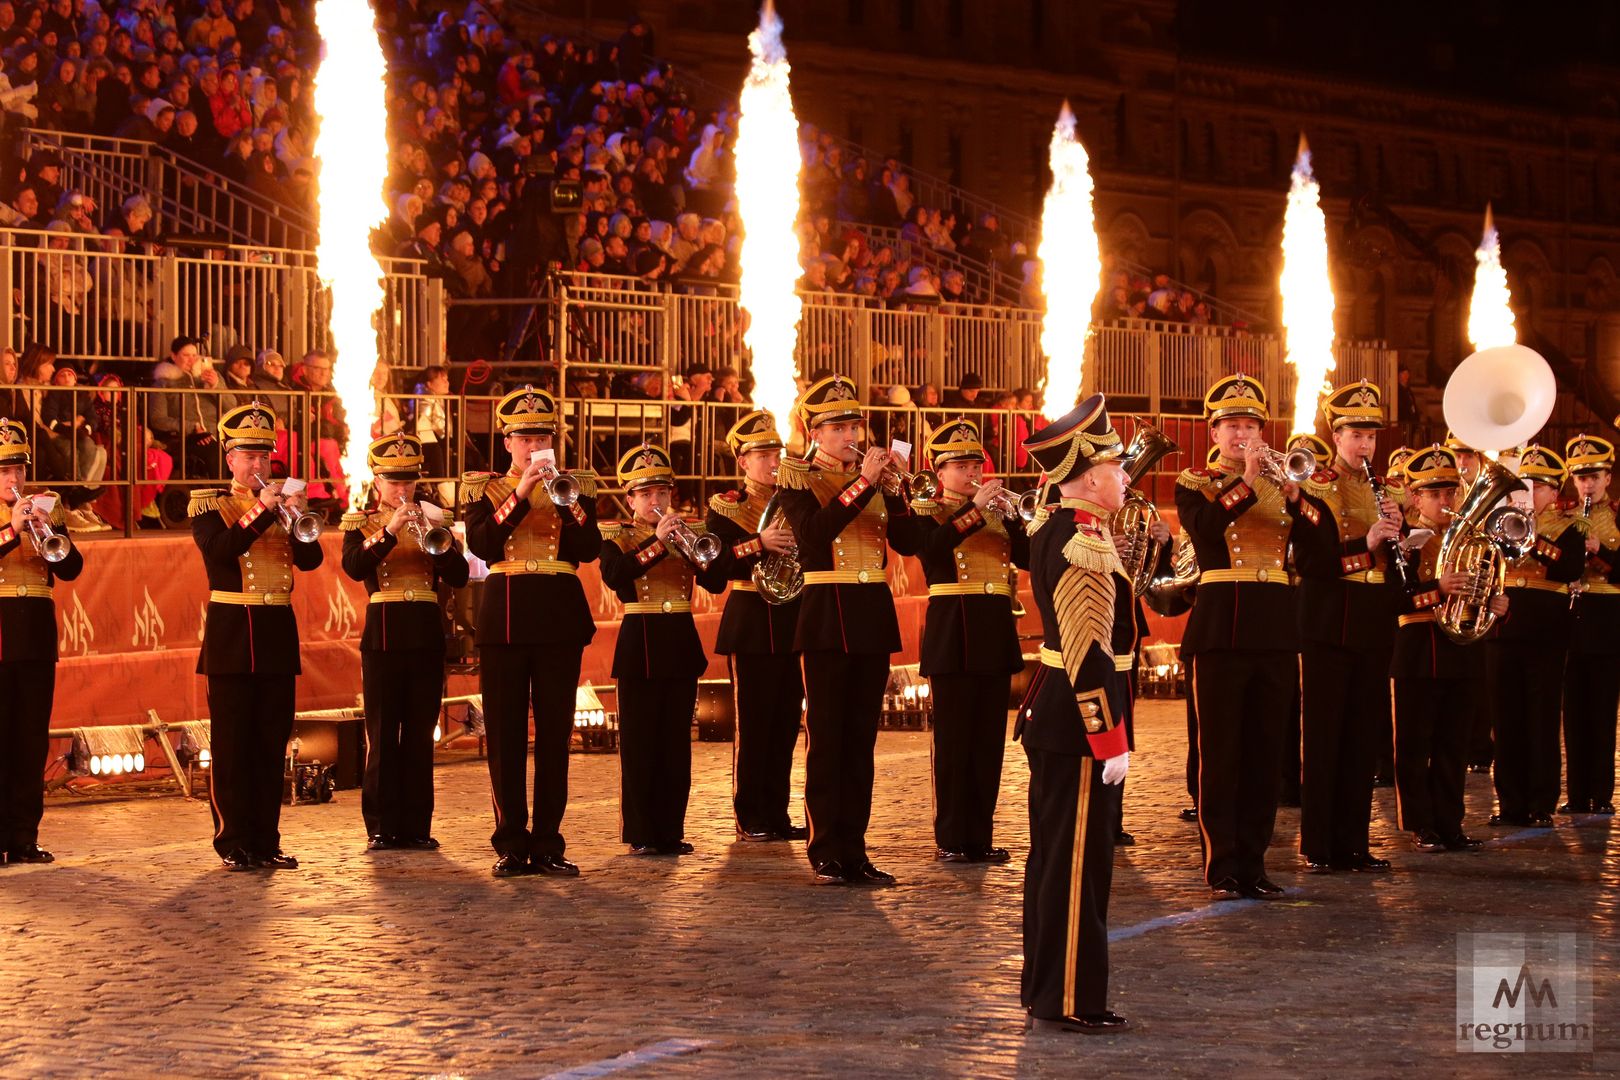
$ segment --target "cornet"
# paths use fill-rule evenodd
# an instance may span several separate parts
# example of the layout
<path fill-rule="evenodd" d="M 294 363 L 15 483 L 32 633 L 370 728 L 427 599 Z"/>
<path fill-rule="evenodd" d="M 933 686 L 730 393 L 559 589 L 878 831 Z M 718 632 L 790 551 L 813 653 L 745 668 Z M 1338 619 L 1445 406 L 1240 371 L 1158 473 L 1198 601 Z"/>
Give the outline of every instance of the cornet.
<path fill-rule="evenodd" d="M 453 547 L 453 537 L 449 530 L 442 526 L 426 527 L 423 513 L 418 503 L 411 503 L 400 506 L 395 513 L 409 513 L 404 527 L 423 552 L 431 556 L 437 556 L 447 552 Z"/>
<path fill-rule="evenodd" d="M 719 538 L 710 533 L 698 534 L 688 525 L 677 517 L 678 524 L 669 536 L 669 544 L 698 570 L 706 570 L 722 552 Z M 661 520 L 669 512 L 655 505 L 652 509 L 657 518 Z"/>
<path fill-rule="evenodd" d="M 554 462 L 549 461 L 542 462 L 541 481 L 554 506 L 561 508 L 569 508 L 577 503 L 580 492 L 578 482 L 572 477 L 557 470 Z"/>
<path fill-rule="evenodd" d="M 59 563 L 67 558 L 71 546 L 68 538 L 55 532 L 49 524 L 35 513 L 31 496 L 27 498 L 28 508 L 25 514 L 26 529 L 37 553 L 47 563 Z M 12 495 L 14 500 L 25 499 L 18 487 L 13 486 Z"/>
<path fill-rule="evenodd" d="M 1005 519 L 1010 520 L 1016 517 L 1023 517 L 1022 510 L 1022 500 L 1004 488 L 991 497 L 987 506 Z M 970 481 L 971 486 L 976 490 L 982 488 L 982 484 Z M 1029 515 L 1025 520 L 1033 519 L 1033 508 Z"/>
<path fill-rule="evenodd" d="M 1276 483 L 1301 483 L 1315 473 L 1317 468 L 1315 456 L 1306 448 L 1297 448 L 1285 453 L 1266 447 L 1261 452 L 1261 473 Z M 1240 443 L 1238 447 L 1246 449 L 1248 444 Z"/>
<path fill-rule="evenodd" d="M 276 508 L 280 522 L 290 537 L 300 542 L 308 543 L 316 541 L 320 535 L 322 527 L 321 518 L 309 513 L 298 513 L 285 503 L 280 503 Z M 261 491 L 270 486 L 255 472 L 252 476 L 256 483 L 254 491 Z"/>

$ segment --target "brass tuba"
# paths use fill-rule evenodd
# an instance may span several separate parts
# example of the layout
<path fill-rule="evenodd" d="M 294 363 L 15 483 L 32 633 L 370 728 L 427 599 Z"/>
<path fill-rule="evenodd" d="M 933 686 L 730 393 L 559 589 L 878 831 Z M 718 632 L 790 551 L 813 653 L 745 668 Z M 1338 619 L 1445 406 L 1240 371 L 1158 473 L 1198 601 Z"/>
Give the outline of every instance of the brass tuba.
<path fill-rule="evenodd" d="M 766 552 L 752 569 L 751 579 L 759 594 L 768 604 L 779 605 L 790 602 L 799 596 L 805 584 L 796 546 L 786 552 Z M 774 494 L 767 502 L 757 525 L 757 532 L 763 532 L 770 524 L 778 509 L 778 496 Z"/>
<path fill-rule="evenodd" d="M 1511 492 L 1525 488 L 1525 482 L 1497 462 L 1486 460 L 1476 481 L 1468 491 L 1442 537 L 1436 573 L 1461 572 L 1470 578 L 1465 590 L 1445 596 L 1435 619 L 1447 636 L 1464 645 L 1478 640 L 1487 634 L 1498 617 L 1487 608 L 1491 598 L 1503 592 L 1507 567 L 1530 553 L 1536 541 L 1535 518 L 1517 506 L 1501 503 Z"/>
<path fill-rule="evenodd" d="M 1156 507 L 1134 487 L 1160 459 L 1178 451 L 1178 446 L 1158 429 L 1140 418 L 1136 418 L 1133 437 L 1119 460 L 1127 475 L 1129 487 L 1124 504 L 1114 513 L 1110 526 L 1111 534 L 1125 538 L 1119 554 L 1127 577 L 1131 580 L 1134 594 L 1141 597 L 1147 592 L 1163 545 L 1151 538 L 1150 529 L 1160 519 Z"/>

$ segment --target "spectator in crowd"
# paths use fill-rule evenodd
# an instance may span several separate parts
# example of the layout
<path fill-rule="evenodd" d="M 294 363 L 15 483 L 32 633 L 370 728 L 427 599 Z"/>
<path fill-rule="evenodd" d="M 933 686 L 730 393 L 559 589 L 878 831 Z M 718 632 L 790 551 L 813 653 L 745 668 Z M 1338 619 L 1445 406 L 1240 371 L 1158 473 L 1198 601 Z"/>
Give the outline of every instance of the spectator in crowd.
<path fill-rule="evenodd" d="M 424 472 L 428 478 L 450 478 L 453 429 L 447 397 L 450 392 L 449 370 L 443 365 L 430 365 L 423 370 L 422 387 L 424 395 L 416 400 L 414 429 L 423 446 Z M 453 506 L 455 485 L 452 480 L 442 479 L 435 485 L 428 485 L 436 492 L 440 505 Z"/>
<path fill-rule="evenodd" d="M 308 478 L 310 503 L 324 510 L 341 512 L 346 506 L 348 495 L 346 480 L 341 469 L 341 453 L 349 435 L 346 411 L 342 402 L 332 391 L 332 359 L 322 350 L 310 350 L 290 374 L 290 381 L 294 389 L 308 392 L 307 401 L 300 404 L 301 431 L 295 433 L 299 438 L 298 446 L 306 450 L 307 456 L 300 454 L 293 464 L 293 475 Z"/>
<path fill-rule="evenodd" d="M 285 419 L 291 415 L 292 403 L 290 395 L 294 389 L 286 379 L 286 361 L 279 352 L 273 349 L 264 349 L 259 352 L 254 362 L 252 381 L 260 400 L 271 407 L 276 414 L 278 425 L 285 426 Z"/>
<path fill-rule="evenodd" d="M 223 387 L 227 392 L 220 396 L 220 408 L 225 411 L 261 398 L 253 380 L 255 352 L 246 345 L 235 345 L 228 350 L 223 361 Z"/>
<path fill-rule="evenodd" d="M 198 339 L 182 335 L 171 342 L 168 359 L 158 363 L 153 373 L 153 386 L 181 392 L 152 395 L 148 400 L 145 424 L 164 443 L 166 450 L 175 461 L 183 463 L 185 478 L 213 478 L 219 475 L 219 452 L 216 435 L 220 412 L 218 394 L 195 392 L 220 390 L 220 380 L 212 364 L 203 357 Z"/>
<path fill-rule="evenodd" d="M 60 490 L 69 527 L 85 531 L 106 531 L 112 529 L 94 507 L 107 466 L 107 452 L 93 437 L 95 414 L 93 393 L 72 389 L 78 385 L 78 372 L 72 365 L 58 362 L 50 381 L 52 389 L 43 391 L 40 413 L 43 429 L 50 434 L 42 448 L 42 461 L 46 478 L 63 481 L 65 486 Z"/>
<path fill-rule="evenodd" d="M 983 383 L 982 377 L 976 372 L 970 371 L 963 375 L 958 389 L 947 397 L 944 404 L 946 408 L 978 409 L 986 406 L 980 399 Z"/>

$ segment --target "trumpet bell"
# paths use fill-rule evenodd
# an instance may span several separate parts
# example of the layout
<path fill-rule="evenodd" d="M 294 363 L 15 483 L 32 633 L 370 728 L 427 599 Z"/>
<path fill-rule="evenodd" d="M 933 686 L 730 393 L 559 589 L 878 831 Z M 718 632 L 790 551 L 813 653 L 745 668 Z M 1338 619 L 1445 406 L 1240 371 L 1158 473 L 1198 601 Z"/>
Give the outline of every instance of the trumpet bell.
<path fill-rule="evenodd" d="M 1556 403 L 1557 381 L 1548 363 L 1537 351 L 1516 344 L 1481 349 L 1464 360 L 1452 373 L 1443 392 L 1443 415 L 1456 438 L 1466 445 L 1485 451 L 1495 451 L 1529 442 L 1546 423 Z"/>
<path fill-rule="evenodd" d="M 574 506 L 578 500 L 580 491 L 578 483 L 570 476 L 559 474 L 547 482 L 546 488 L 549 497 L 555 506 L 566 508 Z"/>
<path fill-rule="evenodd" d="M 300 542 L 309 543 L 318 540 L 322 529 L 322 522 L 320 518 L 312 514 L 300 514 L 292 522 L 289 531 L 294 538 Z"/>
<path fill-rule="evenodd" d="M 692 543 L 692 561 L 698 565 L 700 569 L 707 569 L 719 556 L 721 552 L 721 542 L 714 534 L 704 533 L 696 535 Z"/>
<path fill-rule="evenodd" d="M 432 556 L 442 555 L 451 550 L 453 543 L 453 537 L 449 530 L 441 526 L 427 530 L 421 537 L 420 544 L 423 551 Z"/>
<path fill-rule="evenodd" d="M 56 533 L 49 533 L 38 545 L 39 555 L 45 562 L 53 564 L 63 562 L 67 557 L 70 550 L 70 544 L 68 538 Z"/>

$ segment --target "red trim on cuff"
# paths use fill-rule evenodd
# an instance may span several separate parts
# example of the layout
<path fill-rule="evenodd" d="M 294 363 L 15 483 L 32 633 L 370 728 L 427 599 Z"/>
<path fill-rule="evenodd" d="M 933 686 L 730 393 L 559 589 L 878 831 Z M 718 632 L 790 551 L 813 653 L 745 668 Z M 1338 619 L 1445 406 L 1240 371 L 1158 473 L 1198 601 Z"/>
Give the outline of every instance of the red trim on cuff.
<path fill-rule="evenodd" d="M 587 516 L 584 510 L 576 503 L 569 508 L 576 523 L 582 525 L 586 524 L 587 520 Z"/>
<path fill-rule="evenodd" d="M 11 526 L 8 525 L 0 529 L 0 545 L 11 543 L 16 538 L 16 534 Z"/>
<path fill-rule="evenodd" d="M 1611 566 L 1609 562 L 1598 555 L 1594 554 L 1588 556 L 1588 564 L 1589 568 L 1594 569 L 1603 574 L 1607 574 L 1611 571 Z"/>
<path fill-rule="evenodd" d="M 1341 557 L 1341 573 L 1348 574 L 1368 569 L 1372 566 L 1373 560 L 1370 553 L 1361 553 L 1356 555 Z"/>
<path fill-rule="evenodd" d="M 839 499 L 844 506 L 849 506 L 865 492 L 871 486 L 866 477 L 860 476 L 840 494 Z"/>
<path fill-rule="evenodd" d="M 982 521 L 983 517 L 978 508 L 975 507 L 965 513 L 959 515 L 953 520 L 958 533 L 967 533 Z"/>
<path fill-rule="evenodd" d="M 365 540 L 363 544 L 363 548 L 368 549 L 378 544 L 383 542 L 383 538 L 388 535 L 386 527 Z"/>
<path fill-rule="evenodd" d="M 1299 513 L 1307 519 L 1311 524 L 1315 525 L 1320 523 L 1320 513 L 1313 504 L 1301 498 L 1299 505 Z"/>
<path fill-rule="evenodd" d="M 1244 481 L 1240 480 L 1220 496 L 1220 502 L 1223 508 L 1229 510 L 1238 503 L 1249 497 L 1253 493 L 1253 489 Z"/>
<path fill-rule="evenodd" d="M 262 503 L 255 502 L 252 507 L 241 516 L 236 523 L 236 525 L 244 528 L 250 525 L 264 512 L 265 508 Z"/>
<path fill-rule="evenodd" d="M 733 556 L 740 559 L 746 557 L 762 550 L 762 544 L 758 537 L 733 546 Z"/>
<path fill-rule="evenodd" d="M 1128 751 L 1129 743 L 1126 727 L 1122 723 L 1104 732 L 1087 734 L 1087 740 L 1094 756 L 1100 761 L 1115 757 Z"/>
<path fill-rule="evenodd" d="M 514 490 L 496 510 L 494 518 L 497 524 L 504 524 L 506 520 L 514 510 L 519 500 Z"/>
<path fill-rule="evenodd" d="M 645 566 L 660 555 L 664 553 L 665 549 L 662 542 L 656 541 L 636 554 L 640 565 Z"/>
<path fill-rule="evenodd" d="M 1412 602 L 1415 610 L 1422 610 L 1438 606 L 1442 601 L 1442 595 L 1438 588 L 1414 595 Z"/>

